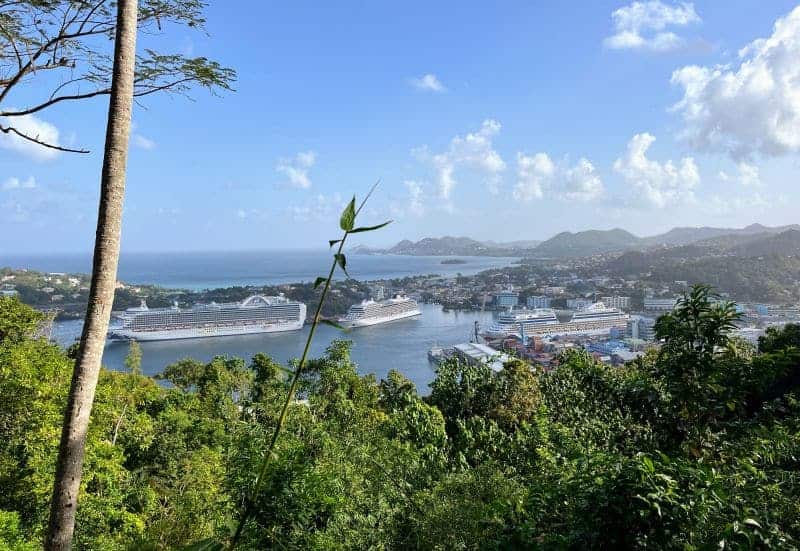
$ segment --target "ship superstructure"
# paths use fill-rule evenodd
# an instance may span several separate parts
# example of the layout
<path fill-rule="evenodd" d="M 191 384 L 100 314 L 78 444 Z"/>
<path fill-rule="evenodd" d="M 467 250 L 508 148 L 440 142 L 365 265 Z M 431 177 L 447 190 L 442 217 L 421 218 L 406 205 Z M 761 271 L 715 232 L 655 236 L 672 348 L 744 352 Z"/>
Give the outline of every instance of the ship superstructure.
<path fill-rule="evenodd" d="M 501 313 L 494 322 L 490 325 L 485 334 L 492 337 L 501 337 L 510 335 L 545 336 L 552 336 L 574 334 L 598 334 L 607 333 L 614 329 L 625 329 L 629 316 L 619 309 L 606 307 L 602 302 L 598 302 L 574 313 L 569 321 L 563 322 L 559 321 L 554 310 L 550 309 L 518 310 L 511 310 Z"/>
<path fill-rule="evenodd" d="M 392 298 L 380 301 L 368 300 L 352 305 L 345 316 L 339 319 L 339 324 L 350 328 L 374 325 L 421 315 L 421 310 L 415 300 L 404 296 L 399 295 Z"/>
<path fill-rule="evenodd" d="M 165 340 L 275 332 L 298 330 L 302 328 L 306 317 L 306 305 L 280 296 L 253 295 L 240 302 L 224 303 L 197 304 L 189 308 L 180 308 L 176 305 L 169 308 L 148 308 L 144 300 L 139 307 L 130 308 L 114 316 L 119 323 L 109 331 L 110 338 L 144 341 Z"/>

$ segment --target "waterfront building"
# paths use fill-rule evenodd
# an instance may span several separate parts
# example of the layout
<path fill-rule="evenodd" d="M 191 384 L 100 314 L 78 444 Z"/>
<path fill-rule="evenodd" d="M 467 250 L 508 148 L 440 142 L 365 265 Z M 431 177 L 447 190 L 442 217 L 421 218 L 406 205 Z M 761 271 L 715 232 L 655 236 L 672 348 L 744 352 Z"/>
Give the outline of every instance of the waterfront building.
<path fill-rule="evenodd" d="M 571 299 L 567 299 L 566 303 L 567 309 L 578 310 L 582 310 L 590 306 L 593 302 L 589 299 L 579 298 L 573 298 Z"/>
<path fill-rule="evenodd" d="M 651 341 L 655 339 L 654 327 L 656 320 L 653 318 L 642 316 L 631 316 L 627 323 L 626 336 L 633 339 L 637 339 L 645 341 Z"/>
<path fill-rule="evenodd" d="M 630 296 L 621 296 L 615 295 L 613 296 L 605 296 L 601 298 L 601 301 L 607 306 L 620 309 L 628 309 L 630 306 Z"/>
<path fill-rule="evenodd" d="M 510 356 L 504 353 L 498 351 L 484 344 L 471 342 L 455 345 L 453 349 L 454 356 L 472 365 L 482 364 L 486 364 L 494 371 L 501 371 L 506 363 L 511 360 Z"/>
<path fill-rule="evenodd" d="M 664 298 L 644 297 L 644 309 L 648 311 L 664 311 L 664 312 L 673 310 L 677 303 L 678 297 Z"/>
<path fill-rule="evenodd" d="M 513 308 L 517 306 L 519 301 L 519 293 L 515 291 L 509 289 L 496 293 L 494 299 L 496 306 L 503 308 Z"/>
<path fill-rule="evenodd" d="M 557 296 L 562 295 L 566 292 L 566 288 L 562 286 L 548 286 L 543 289 L 544 294 L 551 296 Z"/>
<path fill-rule="evenodd" d="M 543 309 L 550 308 L 551 303 L 551 299 L 544 295 L 539 295 L 535 296 L 531 296 L 527 297 L 526 304 L 528 309 Z"/>

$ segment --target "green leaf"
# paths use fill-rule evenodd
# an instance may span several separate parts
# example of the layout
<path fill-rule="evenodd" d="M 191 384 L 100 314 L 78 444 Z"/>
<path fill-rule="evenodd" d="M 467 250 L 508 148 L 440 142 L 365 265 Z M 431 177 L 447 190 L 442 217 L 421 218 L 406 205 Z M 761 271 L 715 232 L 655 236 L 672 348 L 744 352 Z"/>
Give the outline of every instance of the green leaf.
<path fill-rule="evenodd" d="M 338 253 L 334 255 L 337 263 L 341 268 L 347 277 L 350 278 L 348 271 L 347 273 L 346 264 L 346 258 L 344 254 L 342 253 Z"/>
<path fill-rule="evenodd" d="M 355 196 L 354 196 L 342 213 L 340 220 L 340 225 L 341 229 L 348 232 L 353 229 L 354 224 L 355 220 Z"/>
<path fill-rule="evenodd" d="M 743 521 L 743 524 L 750 526 L 753 526 L 759 529 L 762 529 L 761 525 L 755 520 L 751 518 L 748 518 Z"/>
<path fill-rule="evenodd" d="M 315 289 L 319 287 L 320 285 L 326 281 L 327 281 L 327 278 L 320 276 L 321 277 L 317 277 L 314 283 L 314 287 Z"/>
<path fill-rule="evenodd" d="M 222 543 L 213 538 L 209 538 L 194 543 L 182 548 L 185 551 L 223 551 L 225 547 Z"/>
<path fill-rule="evenodd" d="M 321 323 L 334 327 L 344 332 L 345 332 L 349 330 L 334 320 L 325 318 L 320 320 Z"/>
<path fill-rule="evenodd" d="M 350 231 L 350 233 L 358 233 L 371 231 L 379 229 L 386 226 L 392 222 L 392 219 L 381 224 L 375 225 L 376 226 L 362 227 L 356 228 Z"/>
<path fill-rule="evenodd" d="M 340 240 L 342 239 L 338 239 L 334 240 L 329 240 L 329 247 L 331 247 L 336 244 L 342 241 Z"/>

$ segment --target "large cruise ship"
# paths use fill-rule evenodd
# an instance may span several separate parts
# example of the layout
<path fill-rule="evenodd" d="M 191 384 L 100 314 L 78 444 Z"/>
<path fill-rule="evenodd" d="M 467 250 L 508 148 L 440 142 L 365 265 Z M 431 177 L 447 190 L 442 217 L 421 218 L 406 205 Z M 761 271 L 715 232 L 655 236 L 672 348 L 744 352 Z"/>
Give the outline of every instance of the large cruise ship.
<path fill-rule="evenodd" d="M 109 332 L 109 337 L 117 339 L 148 341 L 237 335 L 298 330 L 302 328 L 306 317 L 306 305 L 280 296 L 253 295 L 241 302 L 200 304 L 184 309 L 174 306 L 170 308 L 148 308 L 144 300 L 139 307 L 130 308 L 114 316 L 118 323 Z"/>
<path fill-rule="evenodd" d="M 512 310 L 500 314 L 495 322 L 490 325 L 485 334 L 491 337 L 500 337 L 523 334 L 530 336 L 550 336 L 574 334 L 597 334 L 608 333 L 612 328 L 625 329 L 629 316 L 618 309 L 606 307 L 602 302 L 598 302 L 574 313 L 569 321 L 563 322 L 559 321 L 554 310 L 550 309 L 521 310 Z"/>
<path fill-rule="evenodd" d="M 416 316 L 422 314 L 415 300 L 402 296 L 398 296 L 382 301 L 366 300 L 351 306 L 346 316 L 339 319 L 339 323 L 348 328 L 368 326 Z"/>

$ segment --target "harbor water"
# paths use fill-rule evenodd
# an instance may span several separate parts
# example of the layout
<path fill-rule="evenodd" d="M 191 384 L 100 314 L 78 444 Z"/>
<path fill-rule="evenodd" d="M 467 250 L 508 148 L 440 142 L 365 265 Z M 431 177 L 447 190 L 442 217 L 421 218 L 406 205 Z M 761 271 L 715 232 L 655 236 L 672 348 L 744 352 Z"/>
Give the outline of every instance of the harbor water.
<path fill-rule="evenodd" d="M 324 324 L 318 328 L 311 351 L 313 356 L 320 356 L 333 339 L 344 339 L 352 342 L 352 356 L 361 374 L 373 373 L 380 380 L 392 369 L 399 371 L 416 384 L 419 392 L 426 395 L 434 373 L 427 357 L 427 351 L 435 345 L 446 346 L 469 341 L 476 320 L 484 328 L 492 321 L 491 312 L 445 312 L 440 305 L 421 304 L 422 316 L 352 330 L 345 333 Z M 258 352 L 264 352 L 283 364 L 300 356 L 310 327 L 306 326 L 301 330 L 292 332 L 149 342 L 141 343 L 143 373 L 154 376 L 169 364 L 186 357 L 207 361 L 218 355 L 242 357 L 248 360 Z M 109 369 L 122 370 L 129 345 L 124 342 L 108 342 L 102 362 Z M 65 321 L 54 324 L 53 339 L 66 347 L 80 336 L 82 321 Z"/>

